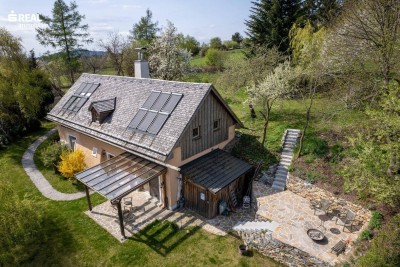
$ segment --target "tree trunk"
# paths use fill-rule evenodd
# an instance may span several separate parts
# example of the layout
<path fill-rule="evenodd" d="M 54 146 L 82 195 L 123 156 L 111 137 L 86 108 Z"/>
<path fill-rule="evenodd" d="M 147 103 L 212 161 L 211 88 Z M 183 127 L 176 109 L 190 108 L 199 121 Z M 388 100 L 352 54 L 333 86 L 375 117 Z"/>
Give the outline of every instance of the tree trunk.
<path fill-rule="evenodd" d="M 64 23 L 64 14 L 61 14 L 62 18 L 62 24 L 63 34 L 65 46 L 65 48 L 67 56 L 67 63 L 68 69 L 70 76 L 70 80 L 72 84 L 75 82 L 74 78 L 74 74 L 73 72 L 70 51 L 70 49 L 67 38 L 66 29 Z"/>
<path fill-rule="evenodd" d="M 310 103 L 308 107 L 307 106 L 306 117 L 306 122 L 302 132 L 301 137 L 299 143 L 299 149 L 297 153 L 296 158 L 299 158 L 302 154 L 304 139 L 309 125 L 311 109 L 313 104 L 313 100 L 315 93 L 315 89 L 316 91 L 315 85 L 312 85 L 312 90 L 310 87 L 309 100 L 310 98 Z"/>
<path fill-rule="evenodd" d="M 266 114 L 262 113 L 264 112 L 259 112 L 261 113 L 263 117 L 265 122 L 264 121 L 263 131 L 263 135 L 261 143 L 262 147 L 264 147 L 266 139 L 266 135 L 269 122 L 271 107 L 273 106 L 269 106 L 266 111 Z"/>

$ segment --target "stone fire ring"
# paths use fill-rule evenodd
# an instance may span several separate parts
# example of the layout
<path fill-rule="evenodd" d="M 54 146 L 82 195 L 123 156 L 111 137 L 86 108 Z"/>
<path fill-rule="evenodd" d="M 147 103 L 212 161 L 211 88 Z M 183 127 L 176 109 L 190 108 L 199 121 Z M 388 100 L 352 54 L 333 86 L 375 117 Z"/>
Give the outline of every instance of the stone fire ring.
<path fill-rule="evenodd" d="M 318 241 L 323 240 L 325 236 L 324 235 L 320 230 L 316 229 L 311 229 L 307 230 L 307 235 L 312 239 Z"/>

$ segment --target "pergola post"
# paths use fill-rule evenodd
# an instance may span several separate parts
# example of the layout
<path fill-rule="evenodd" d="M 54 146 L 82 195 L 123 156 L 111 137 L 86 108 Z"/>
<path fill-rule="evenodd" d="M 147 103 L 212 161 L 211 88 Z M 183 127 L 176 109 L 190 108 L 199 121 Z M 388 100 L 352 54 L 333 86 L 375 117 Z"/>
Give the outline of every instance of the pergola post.
<path fill-rule="evenodd" d="M 87 197 L 88 207 L 91 212 L 92 210 L 92 206 L 89 192 L 89 188 L 85 185 L 86 199 Z"/>
<path fill-rule="evenodd" d="M 121 205 L 121 201 L 120 199 L 117 203 L 118 214 L 119 218 L 120 227 L 121 235 L 122 235 L 124 239 L 126 239 L 124 226 L 122 210 Z"/>

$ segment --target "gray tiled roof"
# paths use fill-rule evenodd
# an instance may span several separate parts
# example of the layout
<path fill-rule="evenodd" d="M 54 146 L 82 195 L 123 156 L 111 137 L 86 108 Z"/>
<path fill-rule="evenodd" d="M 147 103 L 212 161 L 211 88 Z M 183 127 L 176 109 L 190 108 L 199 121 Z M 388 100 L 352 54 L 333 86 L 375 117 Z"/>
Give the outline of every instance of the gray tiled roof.
<path fill-rule="evenodd" d="M 140 153 L 161 161 L 165 161 L 188 124 L 202 101 L 213 88 L 212 84 L 178 82 L 150 79 L 141 79 L 129 77 L 89 74 L 83 74 L 51 111 L 46 118 L 86 134 L 95 138 L 100 139 L 128 150 Z M 183 97 L 158 134 L 154 135 L 128 129 L 126 129 L 134 116 L 153 90 L 183 94 Z M 82 82 L 100 83 L 101 84 L 79 111 L 75 113 L 61 109 L 65 103 L 74 93 Z M 92 102 L 116 98 L 115 111 L 109 116 L 105 120 L 102 124 L 92 123 L 91 115 L 87 108 Z"/>
<path fill-rule="evenodd" d="M 188 176 L 190 181 L 203 187 L 209 190 L 215 194 L 227 186 L 242 175 L 253 169 L 253 166 L 242 160 L 231 155 L 227 152 L 219 149 L 217 149 L 182 166 L 180 171 L 183 175 Z"/>
<path fill-rule="evenodd" d="M 111 98 L 113 99 L 102 100 L 91 102 L 91 103 L 88 109 L 94 108 L 98 113 L 105 112 L 110 112 L 114 110 L 115 108 L 115 106 L 116 98 Z"/>

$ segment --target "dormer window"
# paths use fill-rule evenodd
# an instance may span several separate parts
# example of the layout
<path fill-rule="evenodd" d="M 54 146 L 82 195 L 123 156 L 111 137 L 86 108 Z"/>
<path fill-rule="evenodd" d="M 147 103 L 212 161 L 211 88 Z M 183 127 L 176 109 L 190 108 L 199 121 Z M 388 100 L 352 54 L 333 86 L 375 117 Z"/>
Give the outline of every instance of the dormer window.
<path fill-rule="evenodd" d="M 104 119 L 109 115 L 115 110 L 116 98 L 111 99 L 92 102 L 89 107 L 89 111 L 91 112 L 92 118 L 92 122 L 98 122 L 99 124 L 103 123 Z"/>

